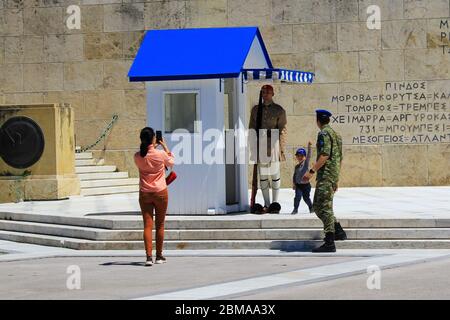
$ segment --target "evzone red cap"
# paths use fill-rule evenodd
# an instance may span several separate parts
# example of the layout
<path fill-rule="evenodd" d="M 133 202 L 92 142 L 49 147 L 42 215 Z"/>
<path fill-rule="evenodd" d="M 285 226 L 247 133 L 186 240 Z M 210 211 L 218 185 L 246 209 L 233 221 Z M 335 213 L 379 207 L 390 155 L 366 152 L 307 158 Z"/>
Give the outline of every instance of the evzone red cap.
<path fill-rule="evenodd" d="M 271 91 L 273 94 L 274 90 L 273 87 L 270 85 L 266 85 L 262 86 L 261 90 Z"/>

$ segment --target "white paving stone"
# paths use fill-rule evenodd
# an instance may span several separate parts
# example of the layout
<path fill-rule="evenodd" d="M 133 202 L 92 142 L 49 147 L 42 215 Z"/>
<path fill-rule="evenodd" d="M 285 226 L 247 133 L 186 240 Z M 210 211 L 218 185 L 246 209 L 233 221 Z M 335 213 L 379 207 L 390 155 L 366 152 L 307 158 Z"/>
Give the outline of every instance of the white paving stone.
<path fill-rule="evenodd" d="M 367 273 L 368 267 L 372 266 L 376 266 L 383 270 L 422 262 L 426 262 L 450 256 L 450 252 L 439 252 L 422 251 L 418 252 L 402 253 L 391 255 L 371 257 L 357 260 L 298 270 L 234 281 L 206 286 L 185 290 L 147 296 L 135 300 L 199 300 L 223 298 L 270 288 L 295 284 L 298 285 L 340 278 L 360 274 Z"/>
<path fill-rule="evenodd" d="M 335 196 L 334 205 L 335 214 L 339 218 L 423 218 L 450 218 L 450 186 L 442 187 L 400 187 L 340 188 Z M 132 194 L 108 195 L 84 197 L 76 196 L 66 200 L 47 202 L 49 201 L 36 201 L 0 204 L 0 212 L 13 212 L 68 216 L 80 216 L 100 214 L 104 215 L 117 213 L 132 212 L 139 214 L 138 193 Z M 281 189 L 279 201 L 282 207 L 282 215 L 288 216 L 292 209 L 294 191 L 289 189 Z M 292 218 L 296 219 L 315 216 L 307 213 L 303 202 L 299 214 Z M 264 215 L 263 219 L 278 219 L 279 215 Z M 255 215 L 239 215 L 239 219 L 252 219 Z M 257 202 L 263 202 L 260 190 L 257 196 Z M 183 216 L 184 220 L 196 219 L 196 216 Z M 202 216 L 203 219 L 217 219 L 217 216 Z M 237 218 L 236 214 L 230 216 Z"/>

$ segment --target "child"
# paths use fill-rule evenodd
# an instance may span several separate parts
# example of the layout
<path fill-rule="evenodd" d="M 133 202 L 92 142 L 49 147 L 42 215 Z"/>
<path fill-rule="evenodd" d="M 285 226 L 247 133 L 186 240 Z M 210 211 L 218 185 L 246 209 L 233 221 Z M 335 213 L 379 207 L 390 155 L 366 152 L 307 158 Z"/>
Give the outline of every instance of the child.
<path fill-rule="evenodd" d="M 312 143 L 308 141 L 308 150 L 307 154 L 304 148 L 299 148 L 296 152 L 295 156 L 299 163 L 295 167 L 293 178 L 293 189 L 295 190 L 294 207 L 292 214 L 297 214 L 299 205 L 302 197 L 309 208 L 309 212 L 313 214 L 312 202 L 310 198 L 311 185 L 309 181 L 302 178 L 309 169 L 309 163 L 311 155 L 311 149 Z"/>

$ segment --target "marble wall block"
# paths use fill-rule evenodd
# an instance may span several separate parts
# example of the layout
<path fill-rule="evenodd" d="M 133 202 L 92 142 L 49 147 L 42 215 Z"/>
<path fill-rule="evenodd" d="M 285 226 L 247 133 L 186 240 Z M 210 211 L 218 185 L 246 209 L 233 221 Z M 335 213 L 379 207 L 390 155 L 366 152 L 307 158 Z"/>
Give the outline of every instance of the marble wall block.
<path fill-rule="evenodd" d="M 141 44 L 144 37 L 144 31 L 136 31 L 132 32 L 126 32 L 122 34 L 123 36 L 123 55 L 124 59 L 134 59 Z"/>
<path fill-rule="evenodd" d="M 88 34 L 84 35 L 84 54 L 86 60 L 96 60 L 115 59 L 119 59 L 123 57 L 123 34 L 118 32 L 112 33 L 100 33 Z"/>
<path fill-rule="evenodd" d="M 341 168 L 339 185 L 343 186 L 352 187 L 382 186 L 382 154 L 380 146 L 344 146 L 343 151 L 343 160 Z"/>
<path fill-rule="evenodd" d="M 15 9 L 4 9 L 0 11 L 0 36 L 18 36 L 23 35 L 24 31 L 23 11 Z"/>
<path fill-rule="evenodd" d="M 0 64 L 3 64 L 5 60 L 5 42 L 4 38 L 0 38 Z"/>
<path fill-rule="evenodd" d="M 127 3 L 123 4 L 104 5 L 104 32 L 131 31 L 136 31 L 144 29 L 144 3 Z"/>
<path fill-rule="evenodd" d="M 448 79 L 450 72 L 449 55 L 443 54 L 441 49 L 436 48 L 434 49 L 417 49 L 405 51 L 405 79 L 425 80 L 428 79 L 432 80 L 435 79 Z"/>
<path fill-rule="evenodd" d="M 131 119 L 138 119 L 136 120 L 146 119 L 147 114 L 146 95 L 146 90 L 125 90 L 124 94 L 125 98 L 124 106 L 119 113 L 122 118 Z"/>
<path fill-rule="evenodd" d="M 23 92 L 23 64 L 2 64 L 0 67 L 0 91 L 6 92 Z"/>
<path fill-rule="evenodd" d="M 52 62 L 63 62 L 84 61 L 84 40 L 82 34 L 74 34 L 72 35 L 49 35 L 44 38 L 44 53 L 45 61 Z"/>
<path fill-rule="evenodd" d="M 263 27 L 262 26 L 260 30 L 265 43 L 266 47 L 270 54 L 285 53 L 289 53 L 293 52 L 293 29 L 292 25 L 274 25 L 276 26 Z"/>
<path fill-rule="evenodd" d="M 411 19 L 428 18 L 432 18 L 449 17 L 449 1 L 445 0 L 404 0 L 404 18 Z"/>
<path fill-rule="evenodd" d="M 181 28 L 185 27 L 186 21 L 186 7 L 184 1 L 164 1 L 162 2 L 146 2 L 145 4 L 144 13 L 145 29 L 164 29 Z"/>
<path fill-rule="evenodd" d="M 44 91 L 63 90 L 63 63 L 41 63 L 39 64 L 24 64 L 23 68 L 24 72 L 24 90 L 29 92 Z"/>
<path fill-rule="evenodd" d="M 23 10 L 24 32 L 27 35 L 40 35 L 59 34 L 63 33 L 66 27 L 65 26 L 64 11 L 62 7 L 47 7 L 41 8 L 26 8 Z"/>
<path fill-rule="evenodd" d="M 338 84 L 325 84 L 313 83 L 312 85 L 302 86 L 296 86 L 294 90 L 294 115 L 306 115 L 315 116 L 315 109 L 326 109 L 333 113 L 337 112 L 338 101 L 332 101 L 332 97 L 337 95 L 338 91 Z"/>
<path fill-rule="evenodd" d="M 316 82 L 320 83 L 339 82 L 355 82 L 359 81 L 359 58 L 357 52 L 333 52 L 329 53 L 319 52 L 315 54 L 315 64 Z"/>
<path fill-rule="evenodd" d="M 42 62 L 44 58 L 43 45 L 43 36 L 21 36 L 19 37 L 6 37 L 4 40 L 4 53 L 5 63 L 38 63 Z"/>
<path fill-rule="evenodd" d="M 307 0 L 272 0 L 272 20 L 274 24 L 289 24 L 310 23 L 314 22 L 314 17 L 313 12 L 314 2 Z"/>
<path fill-rule="evenodd" d="M 429 178 L 428 185 L 450 185 L 450 144 L 431 144 L 427 146 L 427 163 Z"/>
<path fill-rule="evenodd" d="M 339 23 L 337 26 L 337 42 L 339 51 L 348 51 L 371 50 L 376 50 L 381 49 L 381 31 L 368 29 L 366 23 L 361 23 L 357 22 L 355 23 Z"/>
<path fill-rule="evenodd" d="M 104 62 L 103 85 L 105 89 L 144 89 L 144 82 L 130 82 L 127 76 L 129 70 L 131 66 L 132 60 L 113 60 Z"/>
<path fill-rule="evenodd" d="M 414 20 L 401 20 L 385 21 L 383 22 L 381 31 L 382 35 L 382 49 L 394 49 L 417 48 L 426 48 L 427 45 L 426 40 L 426 35 L 427 25 L 426 20 L 421 20 L 418 19 Z"/>
<path fill-rule="evenodd" d="M 382 150 L 383 186 L 413 186 L 426 185 L 428 184 L 427 151 L 427 145 L 383 145 Z M 399 159 L 405 159 L 405 161 L 399 161 Z"/>
<path fill-rule="evenodd" d="M 306 24 L 294 25 L 293 30 L 293 46 L 294 52 L 310 51 L 318 51 L 322 52 L 327 51 L 337 51 L 337 30 L 335 24 L 327 23 L 322 23 L 320 24 Z"/>
<path fill-rule="evenodd" d="M 91 119 L 99 119 L 111 121 L 114 114 L 118 114 L 120 118 L 120 112 L 125 108 L 124 101 L 124 90 L 96 90 L 94 91 L 85 91 L 83 92 L 85 112 L 90 115 Z"/>
<path fill-rule="evenodd" d="M 384 50 L 382 51 L 363 51 L 359 52 L 360 58 L 360 81 L 381 81 L 404 80 L 404 54 L 402 50 Z"/>
<path fill-rule="evenodd" d="M 86 62 L 80 62 L 64 63 L 64 90 L 74 91 L 83 90 L 95 90 L 103 88 L 103 63 L 99 62 L 90 61 Z"/>
<path fill-rule="evenodd" d="M 186 27 L 194 28 L 205 27 L 222 27 L 227 25 L 227 0 L 192 0 L 186 2 Z"/>
<path fill-rule="evenodd" d="M 335 22 L 345 22 L 358 21 L 358 0 L 337 0 L 313 0 L 313 6 L 312 10 L 314 18 L 314 22 L 318 23 Z"/>
<path fill-rule="evenodd" d="M 264 26 L 271 25 L 271 16 L 274 17 L 271 14 L 271 0 L 228 0 L 228 11 L 227 15 L 228 19 L 228 26 L 253 26 L 251 25 Z"/>

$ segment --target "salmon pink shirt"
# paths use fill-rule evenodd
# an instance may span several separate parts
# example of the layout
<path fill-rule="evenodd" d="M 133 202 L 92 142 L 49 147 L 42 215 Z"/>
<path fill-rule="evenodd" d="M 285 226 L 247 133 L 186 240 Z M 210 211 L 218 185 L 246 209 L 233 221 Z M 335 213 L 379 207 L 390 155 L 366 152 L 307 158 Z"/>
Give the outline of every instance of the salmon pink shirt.
<path fill-rule="evenodd" d="M 174 164 L 174 158 L 172 153 L 167 154 L 165 151 L 161 150 L 155 148 L 154 145 L 150 145 L 148 149 L 148 153 L 145 157 L 141 157 L 138 151 L 134 156 L 135 163 L 139 170 L 140 182 L 140 191 L 145 192 L 158 192 L 163 190 L 167 188 L 165 177 L 165 167 L 172 167 Z"/>

